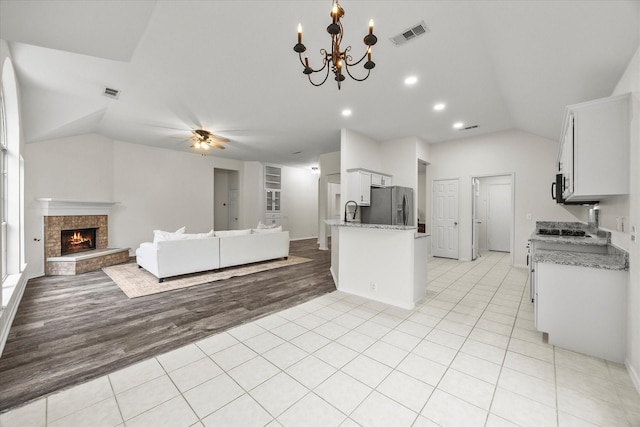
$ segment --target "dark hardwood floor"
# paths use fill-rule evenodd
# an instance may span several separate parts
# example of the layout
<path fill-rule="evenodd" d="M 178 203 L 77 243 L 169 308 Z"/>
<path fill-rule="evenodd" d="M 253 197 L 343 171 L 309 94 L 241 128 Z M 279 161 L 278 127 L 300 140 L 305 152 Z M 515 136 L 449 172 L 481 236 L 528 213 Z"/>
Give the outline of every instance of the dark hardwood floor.
<path fill-rule="evenodd" d="M 115 371 L 135 363 L 191 343 L 232 327 L 298 304 L 336 289 L 330 273 L 330 251 L 318 251 L 316 238 L 291 242 L 290 254 L 311 258 L 311 262 L 130 300 L 102 270 L 75 276 L 49 276 L 29 280 L 11 329 L 0 363 L 0 412 L 54 392 Z"/>

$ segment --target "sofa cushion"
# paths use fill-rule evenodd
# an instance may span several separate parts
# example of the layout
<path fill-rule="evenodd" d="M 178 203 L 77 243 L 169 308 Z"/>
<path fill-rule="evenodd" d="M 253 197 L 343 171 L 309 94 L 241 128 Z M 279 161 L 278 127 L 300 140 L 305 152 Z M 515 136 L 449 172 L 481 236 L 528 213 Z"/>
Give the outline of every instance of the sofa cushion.
<path fill-rule="evenodd" d="M 282 226 L 276 226 L 278 227 L 268 228 L 263 228 L 251 229 L 252 233 L 256 234 L 265 233 L 270 233 L 281 232 L 282 230 Z"/>
<path fill-rule="evenodd" d="M 245 229 L 243 230 L 227 230 L 215 231 L 215 236 L 218 237 L 236 236 L 247 235 L 251 234 L 251 229 Z"/>
<path fill-rule="evenodd" d="M 214 231 L 213 229 L 206 233 L 195 233 L 191 234 L 183 233 L 176 233 L 172 235 L 170 239 L 166 239 L 169 240 L 180 240 L 197 239 L 210 237 L 214 237 Z"/>
<path fill-rule="evenodd" d="M 186 229 L 185 225 L 174 232 L 170 232 L 161 230 L 154 230 L 154 238 L 153 242 L 155 243 L 159 241 L 172 240 L 173 235 L 184 234 L 186 230 Z"/>

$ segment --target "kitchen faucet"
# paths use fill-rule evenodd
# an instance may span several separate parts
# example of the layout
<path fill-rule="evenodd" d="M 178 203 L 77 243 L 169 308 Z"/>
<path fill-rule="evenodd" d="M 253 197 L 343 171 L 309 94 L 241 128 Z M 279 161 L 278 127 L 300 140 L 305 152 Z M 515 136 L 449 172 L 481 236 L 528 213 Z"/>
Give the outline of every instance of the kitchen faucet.
<path fill-rule="evenodd" d="M 355 207 L 353 214 L 352 220 L 355 220 L 356 215 L 358 207 L 358 205 L 355 201 L 351 200 L 345 203 L 344 214 L 344 221 L 346 222 L 348 221 L 347 214 L 348 210 L 348 206 L 351 202 L 352 203 L 356 206 Z"/>

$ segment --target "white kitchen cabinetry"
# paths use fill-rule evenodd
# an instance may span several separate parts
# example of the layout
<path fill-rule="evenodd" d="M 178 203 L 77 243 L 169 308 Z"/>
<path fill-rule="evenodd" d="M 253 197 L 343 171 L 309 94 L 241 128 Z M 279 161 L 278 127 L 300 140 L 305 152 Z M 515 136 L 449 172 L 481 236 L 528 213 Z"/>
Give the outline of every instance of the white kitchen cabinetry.
<path fill-rule="evenodd" d="M 612 270 L 539 262 L 534 265 L 534 276 L 536 293 L 535 304 L 535 325 L 537 330 L 548 333 L 548 343 L 563 348 L 620 363 L 624 363 L 626 352 L 626 271 Z"/>
<path fill-rule="evenodd" d="M 265 165 L 264 167 L 265 207 L 264 222 L 267 224 L 272 224 L 281 225 L 281 197 L 282 179 L 281 168 L 277 166 Z"/>
<path fill-rule="evenodd" d="M 355 171 L 347 172 L 347 196 L 345 202 L 351 200 L 355 201 L 360 206 L 370 206 L 370 190 L 372 178 L 372 173 L 367 171 L 359 170 Z"/>
<path fill-rule="evenodd" d="M 392 176 L 376 173 L 372 173 L 371 176 L 371 186 L 374 187 L 385 187 L 392 186 Z"/>
<path fill-rule="evenodd" d="M 571 202 L 590 201 L 609 196 L 629 193 L 630 108 L 630 94 L 626 94 L 568 106 L 566 110 L 562 134 L 562 138 L 558 161 L 558 169 L 564 176 L 563 195 L 566 200 Z"/>

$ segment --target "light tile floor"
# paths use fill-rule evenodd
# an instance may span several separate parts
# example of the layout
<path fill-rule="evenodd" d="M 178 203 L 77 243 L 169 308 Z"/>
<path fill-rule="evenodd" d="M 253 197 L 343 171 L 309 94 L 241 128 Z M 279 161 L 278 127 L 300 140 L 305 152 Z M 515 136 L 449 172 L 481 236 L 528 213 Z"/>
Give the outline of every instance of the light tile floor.
<path fill-rule="evenodd" d="M 0 416 L 1 427 L 58 426 L 361 426 L 640 426 L 640 399 L 624 366 L 547 345 L 533 326 L 533 307 L 528 299 L 527 271 L 510 267 L 508 254 L 486 253 L 474 263 L 433 258 L 429 262 L 429 289 L 427 299 L 412 310 L 404 310 L 336 291 L 280 313 L 274 314 L 10 411 Z"/>

